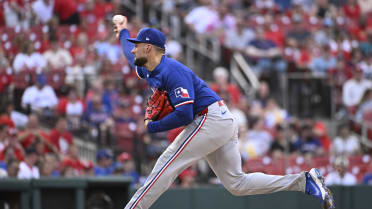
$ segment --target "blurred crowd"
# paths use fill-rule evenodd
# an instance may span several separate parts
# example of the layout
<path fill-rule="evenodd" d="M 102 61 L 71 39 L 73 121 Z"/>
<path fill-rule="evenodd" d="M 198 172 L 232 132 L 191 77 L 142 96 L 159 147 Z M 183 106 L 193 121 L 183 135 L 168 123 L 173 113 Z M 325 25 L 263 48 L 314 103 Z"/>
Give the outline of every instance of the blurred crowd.
<path fill-rule="evenodd" d="M 140 28 L 146 25 L 159 26 L 158 22 L 148 17 L 146 11 L 151 6 L 160 7 L 164 13 L 181 17 L 184 29 L 196 35 L 216 36 L 220 41 L 223 49 L 220 66 L 207 66 L 213 75 L 210 87 L 220 95 L 238 120 L 239 126 L 239 142 L 244 172 L 262 172 L 276 174 L 296 173 L 314 167 L 320 167 L 329 184 L 341 184 L 372 183 L 372 161 L 367 150 L 353 133 L 361 122 L 372 120 L 372 82 L 372 2 L 367 0 L 198 0 L 170 0 L 144 1 L 146 23 L 142 23 L 120 0 L 8 0 L 0 3 L 0 177 L 27 178 L 124 175 L 134 177 L 134 187 L 142 184 L 157 158 L 182 130 L 181 128 L 162 133 L 148 134 L 143 128 L 143 116 L 146 100 L 150 93 L 144 81 L 139 79 L 129 66 L 112 31 L 111 17 L 115 14 L 126 14 L 130 20 L 130 36 L 135 36 Z M 277 98 L 278 77 L 290 73 L 302 73 L 327 79 L 339 92 L 335 99 L 339 112 L 354 119 L 354 123 L 347 122 L 340 125 L 335 137 L 329 135 L 329 129 L 325 123 L 314 119 L 298 119 L 284 109 Z M 230 82 L 229 63 L 233 52 L 241 52 L 260 80 L 260 86 L 253 100 L 248 98 L 239 87 Z M 180 174 L 175 184 L 185 187 L 208 183 L 220 183 L 205 161 L 201 161 Z M 95 161 L 87 161 L 79 158 L 79 148 L 74 140 L 93 142 L 98 148 Z M 183 62 L 183 47 L 179 42 L 168 37 L 167 55 Z M 161 28 L 167 35 L 170 28 Z"/>

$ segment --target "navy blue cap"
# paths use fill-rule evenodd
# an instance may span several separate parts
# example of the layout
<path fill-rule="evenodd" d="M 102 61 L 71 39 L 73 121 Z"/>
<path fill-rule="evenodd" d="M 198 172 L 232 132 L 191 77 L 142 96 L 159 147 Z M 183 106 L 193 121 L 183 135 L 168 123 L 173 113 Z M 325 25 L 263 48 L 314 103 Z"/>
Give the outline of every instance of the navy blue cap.
<path fill-rule="evenodd" d="M 37 83 L 38 83 L 43 86 L 47 83 L 47 81 L 46 76 L 42 74 L 38 74 L 36 79 Z"/>
<path fill-rule="evenodd" d="M 158 29 L 152 28 L 144 28 L 140 30 L 136 38 L 128 38 L 127 40 L 133 43 L 146 43 L 154 45 L 161 48 L 165 49 L 165 45 L 166 39 L 165 35 L 160 31 Z"/>
<path fill-rule="evenodd" d="M 97 160 L 100 160 L 104 158 L 108 158 L 106 159 L 112 158 L 112 154 L 107 150 L 105 149 L 101 149 L 97 151 L 96 156 Z"/>

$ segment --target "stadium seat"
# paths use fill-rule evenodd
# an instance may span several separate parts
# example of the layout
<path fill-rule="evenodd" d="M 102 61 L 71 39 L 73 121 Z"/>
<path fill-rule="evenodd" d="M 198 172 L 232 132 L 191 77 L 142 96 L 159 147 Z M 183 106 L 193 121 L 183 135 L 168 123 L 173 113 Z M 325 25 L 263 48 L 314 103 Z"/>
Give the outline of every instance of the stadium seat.
<path fill-rule="evenodd" d="M 115 137 L 116 143 L 120 149 L 124 150 L 127 152 L 132 152 L 133 150 L 133 140 L 135 128 L 132 126 L 137 124 L 130 123 L 126 123 L 116 122 L 115 125 Z"/>
<path fill-rule="evenodd" d="M 309 162 L 306 162 L 306 159 L 302 156 L 294 156 L 296 157 L 291 157 L 289 160 L 288 167 L 295 171 L 294 173 L 298 173 L 300 171 L 307 170 L 311 169 L 312 165 L 310 164 L 309 166 Z"/>
<path fill-rule="evenodd" d="M 47 72 L 47 81 L 50 86 L 56 90 L 61 88 L 65 83 L 66 72 L 62 69 L 55 69 L 53 70 L 49 70 L 51 71 Z"/>
<path fill-rule="evenodd" d="M 243 166 L 244 173 L 245 172 L 249 172 L 247 173 L 256 172 L 265 172 L 265 169 L 262 160 L 262 158 L 253 158 L 246 160 L 246 161 Z"/>
<path fill-rule="evenodd" d="M 364 175 L 368 170 L 369 165 L 371 161 L 371 159 L 369 155 L 357 155 L 355 156 L 349 156 L 348 161 L 349 159 L 349 164 L 348 171 L 352 173 L 357 177 L 359 183 L 360 181 Z"/>
<path fill-rule="evenodd" d="M 285 167 L 285 163 L 284 158 L 276 159 L 272 159 L 272 157 L 270 161 L 265 167 L 265 171 L 267 174 L 278 175 L 284 175 L 286 172 Z"/>
<path fill-rule="evenodd" d="M 33 68 L 32 70 L 31 70 L 26 69 L 22 70 L 18 73 L 14 74 L 14 78 L 13 83 L 14 81 L 15 88 L 22 89 L 26 89 L 26 88 L 34 83 L 36 79 L 36 72 Z"/>

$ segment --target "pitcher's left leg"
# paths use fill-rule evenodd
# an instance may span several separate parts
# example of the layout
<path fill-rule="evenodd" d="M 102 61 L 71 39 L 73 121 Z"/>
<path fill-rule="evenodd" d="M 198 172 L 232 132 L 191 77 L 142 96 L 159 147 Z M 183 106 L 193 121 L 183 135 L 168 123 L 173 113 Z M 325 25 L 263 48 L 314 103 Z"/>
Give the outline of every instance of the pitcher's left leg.
<path fill-rule="evenodd" d="M 208 155 L 207 160 L 213 170 L 228 191 L 235 195 L 242 195 L 265 194 L 281 191 L 305 191 L 305 186 L 306 182 L 305 173 L 284 175 L 285 176 L 272 175 L 268 175 L 261 173 L 251 173 L 247 174 L 242 171 L 240 153 L 238 148 L 237 137 L 229 141 L 223 146 Z"/>
<path fill-rule="evenodd" d="M 203 126 L 207 120 L 207 116 L 203 116 L 198 118 L 186 127 L 167 148 L 158 159 L 152 171 L 143 186 L 137 190 L 124 209 L 148 209 L 159 196 L 166 191 L 180 172 L 196 161 L 202 158 L 202 155 L 195 154 L 192 152 L 202 146 L 204 140 L 200 136 L 204 130 Z"/>
<path fill-rule="evenodd" d="M 167 190 L 177 176 L 185 169 L 197 161 L 203 158 L 208 154 L 216 150 L 219 146 L 213 142 L 214 138 L 209 131 L 214 124 L 213 115 L 209 116 L 207 114 L 198 117 L 181 132 L 172 143 L 159 158 L 153 170 L 146 181 L 144 186 L 139 189 L 130 200 L 125 209 L 148 209 L 160 196 L 163 193 Z"/>

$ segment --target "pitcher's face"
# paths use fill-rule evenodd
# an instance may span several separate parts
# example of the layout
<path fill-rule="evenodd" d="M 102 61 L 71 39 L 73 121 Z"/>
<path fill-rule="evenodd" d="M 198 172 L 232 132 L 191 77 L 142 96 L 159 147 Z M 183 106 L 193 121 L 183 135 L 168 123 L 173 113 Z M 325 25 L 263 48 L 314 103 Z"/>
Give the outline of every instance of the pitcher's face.
<path fill-rule="evenodd" d="M 135 46 L 131 52 L 135 57 L 134 64 L 141 67 L 145 65 L 148 62 L 148 58 L 147 58 L 152 47 L 150 44 L 142 43 L 136 43 Z"/>

